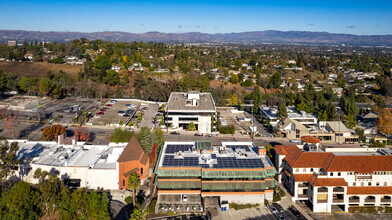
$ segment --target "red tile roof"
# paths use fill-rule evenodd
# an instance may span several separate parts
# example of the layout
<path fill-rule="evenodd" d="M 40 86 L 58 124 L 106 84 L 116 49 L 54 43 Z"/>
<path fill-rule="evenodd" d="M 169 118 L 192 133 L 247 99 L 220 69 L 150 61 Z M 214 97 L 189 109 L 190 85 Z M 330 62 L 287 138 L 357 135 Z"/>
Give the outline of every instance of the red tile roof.
<path fill-rule="evenodd" d="M 339 155 L 335 155 L 329 158 L 322 168 L 328 172 L 337 171 L 351 171 L 359 173 L 372 173 L 375 171 L 392 171 L 392 156 L 380 155 L 353 155 L 347 156 Z"/>
<path fill-rule="evenodd" d="M 274 148 L 275 152 L 279 154 L 280 155 L 286 155 L 286 157 L 284 158 L 289 164 L 295 162 L 295 161 L 302 152 L 301 148 L 300 150 L 296 145 L 279 145 Z"/>
<path fill-rule="evenodd" d="M 347 187 L 347 194 L 350 195 L 359 195 L 366 194 L 372 195 L 377 194 L 388 195 L 392 195 L 392 187 L 388 187 L 379 186 L 375 187 Z"/>
<path fill-rule="evenodd" d="M 327 160 L 331 155 L 333 153 L 327 152 L 302 152 L 295 161 L 288 161 L 286 160 L 292 168 L 319 168 L 323 167 Z"/>
<path fill-rule="evenodd" d="M 305 142 L 310 143 L 319 143 L 322 141 L 316 137 L 312 136 L 302 136 L 300 139 Z"/>
<path fill-rule="evenodd" d="M 312 186 L 348 186 L 347 182 L 343 179 L 345 178 L 318 178 L 317 176 L 313 175 L 309 182 Z"/>
<path fill-rule="evenodd" d="M 293 176 L 295 180 L 295 182 L 309 182 L 309 181 L 313 175 L 314 174 L 293 174 Z"/>
<path fill-rule="evenodd" d="M 131 139 L 125 148 L 122 153 L 119 157 L 117 161 L 118 162 L 126 162 L 128 161 L 139 160 L 142 164 L 146 164 L 148 160 L 148 157 L 145 153 L 143 149 L 140 144 L 136 138 L 137 137 L 132 137 Z"/>

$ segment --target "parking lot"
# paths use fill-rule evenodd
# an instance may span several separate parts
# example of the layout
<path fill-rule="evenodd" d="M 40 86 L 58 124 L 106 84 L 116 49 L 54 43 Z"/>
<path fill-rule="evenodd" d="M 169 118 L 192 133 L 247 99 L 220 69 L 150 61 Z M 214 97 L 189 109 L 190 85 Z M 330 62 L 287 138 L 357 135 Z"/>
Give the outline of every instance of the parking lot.
<path fill-rule="evenodd" d="M 247 132 L 249 135 L 251 131 L 251 118 L 248 118 L 244 112 L 240 112 L 236 113 L 236 112 L 233 113 L 230 111 L 234 109 L 232 108 L 220 108 L 219 107 L 218 112 L 220 112 L 220 115 L 228 125 L 233 125 L 235 128 L 237 134 L 243 133 L 245 136 Z"/>
<path fill-rule="evenodd" d="M 141 109 L 144 113 L 143 120 L 139 123 L 139 127 L 143 127 L 145 126 L 149 128 L 151 128 L 154 126 L 153 119 L 156 115 L 159 108 L 159 105 L 157 104 L 142 104 L 141 107 Z M 157 116 L 158 121 L 162 116 Z M 158 126 L 159 126 L 159 121 L 155 124 Z M 147 108 L 147 109 L 145 108 L 146 106 Z"/>
<path fill-rule="evenodd" d="M 102 104 L 98 109 L 91 113 L 95 116 L 89 121 L 93 125 L 99 125 L 116 124 L 120 124 L 121 121 L 125 124 L 129 118 L 130 117 L 132 116 L 133 112 L 138 110 L 138 105 L 139 107 L 140 102 L 130 101 L 125 101 L 119 100 L 115 103 L 111 103 L 109 104 L 110 101 L 107 102 Z M 99 112 L 103 112 L 103 114 L 101 115 L 96 115 L 99 114 Z"/>
<path fill-rule="evenodd" d="M 237 210 L 231 209 L 227 211 L 220 212 L 220 219 L 234 220 L 245 219 L 249 220 L 252 219 L 259 219 L 274 220 L 278 219 L 275 215 L 270 212 L 265 206 L 259 206 L 261 207 L 249 208 L 250 209 Z M 295 220 L 297 219 L 290 211 L 286 210 L 281 214 L 283 215 L 285 220 Z"/>
<path fill-rule="evenodd" d="M 71 99 L 68 98 L 60 100 L 55 100 L 33 109 L 31 110 L 42 112 L 50 116 L 48 118 L 57 118 L 56 123 L 67 124 L 72 123 L 72 119 L 77 116 L 76 112 L 78 108 L 81 111 L 86 110 L 92 112 L 101 105 L 101 101 L 94 99 Z M 57 117 L 60 115 L 62 117 Z"/>

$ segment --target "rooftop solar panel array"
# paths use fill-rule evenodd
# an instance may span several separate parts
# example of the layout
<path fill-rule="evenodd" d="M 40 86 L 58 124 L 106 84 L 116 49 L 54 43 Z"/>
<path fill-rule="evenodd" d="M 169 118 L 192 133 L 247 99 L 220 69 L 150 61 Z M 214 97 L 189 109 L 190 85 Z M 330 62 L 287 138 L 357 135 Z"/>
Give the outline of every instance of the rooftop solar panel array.
<path fill-rule="evenodd" d="M 174 159 L 174 155 L 167 155 L 164 157 L 163 166 L 174 167 L 195 167 L 199 166 L 199 161 L 198 157 L 186 157 L 182 159 Z"/>
<path fill-rule="evenodd" d="M 218 157 L 217 160 L 218 164 L 214 165 L 214 168 L 259 168 L 264 167 L 264 166 L 263 162 L 259 159 L 237 159 L 234 157 Z"/>
<path fill-rule="evenodd" d="M 165 153 L 175 153 L 180 151 L 184 152 L 187 151 L 191 151 L 191 150 L 193 146 L 194 145 L 168 145 L 167 144 Z"/>

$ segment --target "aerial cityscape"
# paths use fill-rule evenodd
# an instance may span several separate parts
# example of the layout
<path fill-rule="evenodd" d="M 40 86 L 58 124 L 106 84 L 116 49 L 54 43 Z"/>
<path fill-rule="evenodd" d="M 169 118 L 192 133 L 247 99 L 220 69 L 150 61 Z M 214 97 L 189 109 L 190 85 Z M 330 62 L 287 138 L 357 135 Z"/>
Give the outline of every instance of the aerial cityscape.
<path fill-rule="evenodd" d="M 392 219 L 392 2 L 382 1 L 268 1 L 238 0 L 184 1 L 178 0 L 156 1 L 75 1 L 16 1 L 0 2 L 0 92 L 0 219 L 71 219 L 162 220 L 170 219 L 231 220 Z"/>

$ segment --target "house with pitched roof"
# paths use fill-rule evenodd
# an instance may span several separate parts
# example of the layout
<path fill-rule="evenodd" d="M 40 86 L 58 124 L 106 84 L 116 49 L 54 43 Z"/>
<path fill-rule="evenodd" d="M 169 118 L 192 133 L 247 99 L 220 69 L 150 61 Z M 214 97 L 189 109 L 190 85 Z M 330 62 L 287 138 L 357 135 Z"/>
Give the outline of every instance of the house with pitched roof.
<path fill-rule="evenodd" d="M 117 161 L 119 169 L 119 189 L 127 189 L 128 177 L 133 173 L 137 173 L 142 183 L 143 183 L 147 176 L 149 169 L 150 160 L 148 156 L 144 151 L 136 137 L 132 137 L 129 143 L 127 144 L 122 153 L 119 157 Z"/>
<path fill-rule="evenodd" d="M 348 213 L 349 207 L 360 206 L 392 206 L 392 155 L 379 155 L 373 151 L 372 153 L 338 152 L 309 152 L 301 145 L 280 145 L 275 147 L 275 164 L 278 171 L 278 181 L 284 185 L 292 195 L 293 201 L 304 200 L 311 207 L 313 212 L 332 212 L 333 209 L 338 208 Z"/>

